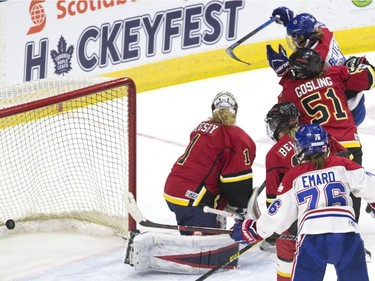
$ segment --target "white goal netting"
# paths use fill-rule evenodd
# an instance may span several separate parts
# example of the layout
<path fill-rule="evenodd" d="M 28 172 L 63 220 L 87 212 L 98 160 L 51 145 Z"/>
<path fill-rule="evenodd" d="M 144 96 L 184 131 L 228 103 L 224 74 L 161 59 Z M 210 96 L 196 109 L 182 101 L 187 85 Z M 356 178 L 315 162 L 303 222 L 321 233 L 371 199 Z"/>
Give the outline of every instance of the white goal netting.
<path fill-rule="evenodd" d="M 48 79 L 25 83 L 0 90 L 0 196 L 1 200 L 0 215 L 0 225 L 4 225 L 8 219 L 13 219 L 16 223 L 32 221 L 53 219 L 58 220 L 71 219 L 90 222 L 111 228 L 116 233 L 126 233 L 128 229 L 128 218 L 123 202 L 123 194 L 135 187 L 135 87 L 133 81 L 128 78 L 113 80 L 102 78 L 69 78 Z"/>

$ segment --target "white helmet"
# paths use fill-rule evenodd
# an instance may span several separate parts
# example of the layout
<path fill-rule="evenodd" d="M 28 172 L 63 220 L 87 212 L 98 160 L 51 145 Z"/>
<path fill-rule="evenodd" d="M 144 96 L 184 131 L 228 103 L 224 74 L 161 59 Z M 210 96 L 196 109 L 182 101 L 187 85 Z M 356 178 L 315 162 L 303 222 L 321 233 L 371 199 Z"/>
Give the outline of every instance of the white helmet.
<path fill-rule="evenodd" d="M 237 114 L 238 105 L 236 99 L 231 93 L 226 91 L 222 91 L 215 96 L 212 102 L 211 108 L 213 113 L 220 109 L 227 109 L 235 115 Z"/>

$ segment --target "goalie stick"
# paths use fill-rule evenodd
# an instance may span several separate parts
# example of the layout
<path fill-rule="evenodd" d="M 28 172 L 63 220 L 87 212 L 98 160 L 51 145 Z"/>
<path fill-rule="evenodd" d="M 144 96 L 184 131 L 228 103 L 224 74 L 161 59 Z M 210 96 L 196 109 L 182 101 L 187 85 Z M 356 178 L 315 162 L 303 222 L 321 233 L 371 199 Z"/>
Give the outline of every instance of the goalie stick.
<path fill-rule="evenodd" d="M 136 222 L 143 226 L 156 228 L 176 230 L 187 231 L 196 231 L 214 234 L 230 234 L 231 230 L 216 228 L 202 227 L 194 226 L 174 225 L 164 224 L 153 222 L 147 219 L 141 212 L 135 200 L 134 195 L 129 191 L 124 197 L 125 205 L 127 210 Z"/>
<path fill-rule="evenodd" d="M 196 231 L 214 234 L 231 234 L 231 230 L 216 228 L 202 227 L 194 226 L 174 225 L 164 224 L 153 222 L 147 219 L 141 212 L 132 193 L 128 191 L 124 196 L 125 207 L 134 220 L 142 226 L 149 227 L 167 229 L 185 231 Z M 255 188 L 252 196 L 250 200 L 248 205 L 256 205 L 255 209 L 256 209 L 257 214 L 254 214 L 253 207 L 250 208 L 252 213 L 254 217 L 258 218 L 260 213 L 258 205 L 256 199 L 260 192 L 264 189 L 265 185 L 265 180 L 259 189 Z M 257 204 L 251 203 L 253 199 Z"/>
<path fill-rule="evenodd" d="M 249 33 L 237 41 L 226 49 L 226 53 L 232 58 L 240 62 L 244 63 L 248 65 L 252 65 L 251 64 L 240 59 L 234 54 L 234 49 L 237 47 L 249 38 L 257 33 L 272 23 L 278 20 L 279 19 L 277 16 L 273 16 L 275 17 L 272 17 L 267 21 Z"/>

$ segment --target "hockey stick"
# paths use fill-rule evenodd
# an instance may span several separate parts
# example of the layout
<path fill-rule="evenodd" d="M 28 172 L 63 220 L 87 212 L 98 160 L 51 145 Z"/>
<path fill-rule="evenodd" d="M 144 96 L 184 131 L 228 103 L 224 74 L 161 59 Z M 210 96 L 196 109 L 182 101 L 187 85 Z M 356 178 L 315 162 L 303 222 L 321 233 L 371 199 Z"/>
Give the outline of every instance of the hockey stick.
<path fill-rule="evenodd" d="M 253 247 L 261 241 L 259 241 L 256 243 L 247 245 L 241 249 L 236 253 L 231 256 L 228 260 L 217 266 L 213 268 L 195 280 L 197 281 L 201 281 L 206 279 L 212 275 L 220 269 L 225 267 L 225 266 L 229 264 L 235 260 L 239 258 L 239 256 L 240 256 L 249 250 Z"/>
<path fill-rule="evenodd" d="M 226 53 L 232 58 L 240 62 L 244 63 L 248 65 L 252 65 L 251 64 L 240 59 L 234 54 L 234 49 L 245 41 L 249 38 L 257 33 L 272 23 L 278 20 L 279 19 L 277 16 L 273 16 L 275 17 L 272 17 L 266 22 L 261 25 L 246 35 L 237 41 L 226 49 Z"/>
<path fill-rule="evenodd" d="M 248 245 L 241 249 L 236 253 L 231 256 L 228 260 L 217 266 L 213 268 L 201 276 L 197 279 L 194 281 L 202 281 L 206 279 L 212 275 L 219 270 L 223 268 L 232 262 L 237 259 L 243 254 L 252 248 L 263 240 L 261 240 L 257 242 L 252 244 L 248 244 Z M 288 235 L 282 234 L 277 237 L 281 239 L 291 240 L 295 240 L 298 238 L 294 235 Z"/>
<path fill-rule="evenodd" d="M 248 203 L 247 209 L 248 213 L 247 217 L 250 218 L 257 220 L 260 217 L 261 213 L 258 203 L 258 197 L 260 194 L 264 189 L 266 185 L 266 181 L 265 180 L 259 188 L 258 187 L 254 188 L 253 194 L 252 195 Z"/>
<path fill-rule="evenodd" d="M 261 213 L 259 207 L 257 200 L 258 197 L 265 187 L 266 183 L 265 180 L 260 187 L 254 188 L 253 193 L 248 203 L 247 210 L 247 217 L 250 217 L 254 219 L 258 219 Z M 195 281 L 201 281 L 206 279 L 212 275 L 216 272 L 240 257 L 243 254 L 260 242 L 259 240 L 257 243 L 250 244 L 241 249 L 233 255 L 226 261 L 210 270 L 197 279 Z M 207 207 L 203 207 L 205 212 L 210 212 L 222 215 L 228 214 L 228 216 L 244 220 L 243 216 L 229 212 L 219 210 Z"/>
<path fill-rule="evenodd" d="M 219 270 L 223 268 L 232 262 L 237 259 L 243 254 L 252 248 L 263 240 L 261 240 L 255 243 L 246 245 L 245 247 L 241 249 L 236 253 L 231 256 L 228 260 L 217 266 L 213 268 L 201 276 L 197 279 L 194 281 L 202 281 L 206 279 L 212 275 Z M 295 240 L 298 238 L 294 235 L 286 235 L 282 234 L 277 237 L 281 239 L 291 240 Z"/>
<path fill-rule="evenodd" d="M 258 219 L 261 213 L 260 212 L 259 207 L 257 202 L 257 198 L 264 189 L 266 185 L 266 181 L 264 181 L 260 187 L 255 187 L 251 197 L 248 204 L 248 217 Z M 223 268 L 234 260 L 239 258 L 239 257 L 261 241 L 256 243 L 247 245 L 229 258 L 228 260 L 219 265 L 202 275 L 200 278 L 196 279 L 196 281 L 201 281 L 206 279 L 213 274 L 219 270 Z M 296 240 L 298 236 L 294 235 L 290 235 L 280 234 L 277 238 L 289 240 Z M 234 217 L 235 215 L 239 216 L 241 215 L 230 213 L 231 212 L 220 211 L 220 214 L 223 215 L 226 213 L 231 214 L 228 216 Z M 205 207 L 205 211 L 215 213 L 220 210 L 213 209 Z"/>
<path fill-rule="evenodd" d="M 185 231 L 196 231 L 214 234 L 230 234 L 231 230 L 217 228 L 201 227 L 195 226 L 173 225 L 157 223 L 151 221 L 144 217 L 139 208 L 135 200 L 134 196 L 131 192 L 127 192 L 124 196 L 125 205 L 126 209 L 136 222 L 143 226 L 148 227 L 167 229 Z"/>

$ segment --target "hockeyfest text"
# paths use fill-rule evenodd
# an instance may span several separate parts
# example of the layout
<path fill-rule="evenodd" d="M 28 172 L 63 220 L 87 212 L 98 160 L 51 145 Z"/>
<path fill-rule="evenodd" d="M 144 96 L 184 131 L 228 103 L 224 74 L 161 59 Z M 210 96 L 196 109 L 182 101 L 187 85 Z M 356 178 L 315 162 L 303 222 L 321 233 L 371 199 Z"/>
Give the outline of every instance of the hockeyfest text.
<path fill-rule="evenodd" d="M 116 65 L 138 60 L 142 58 L 149 58 L 159 55 L 168 54 L 177 49 L 184 50 L 198 48 L 203 45 L 213 45 L 225 36 L 228 41 L 236 38 L 239 12 L 245 5 L 245 1 L 212 1 L 206 4 L 198 4 L 156 12 L 152 15 L 147 14 L 119 20 L 85 27 L 78 37 L 76 42 L 69 42 L 67 38 L 69 34 L 61 34 L 64 44 L 59 46 L 67 46 L 71 44 L 73 52 L 69 54 L 72 58 L 71 67 L 77 67 L 86 72 L 90 72 L 98 68 L 104 68 L 111 65 Z M 46 78 L 48 71 L 48 61 L 51 51 L 48 46 L 56 46 L 57 42 L 50 43 L 48 37 L 43 39 L 27 42 L 25 48 L 25 58 L 24 81 Z M 84 1 L 71 2 L 67 4 L 63 1 L 58 1 L 59 12 L 57 18 L 68 15 L 72 16 L 90 9 L 97 9 L 105 7 L 103 1 L 97 1 L 95 6 L 89 5 Z M 61 69 L 58 74 L 65 73 Z"/>

